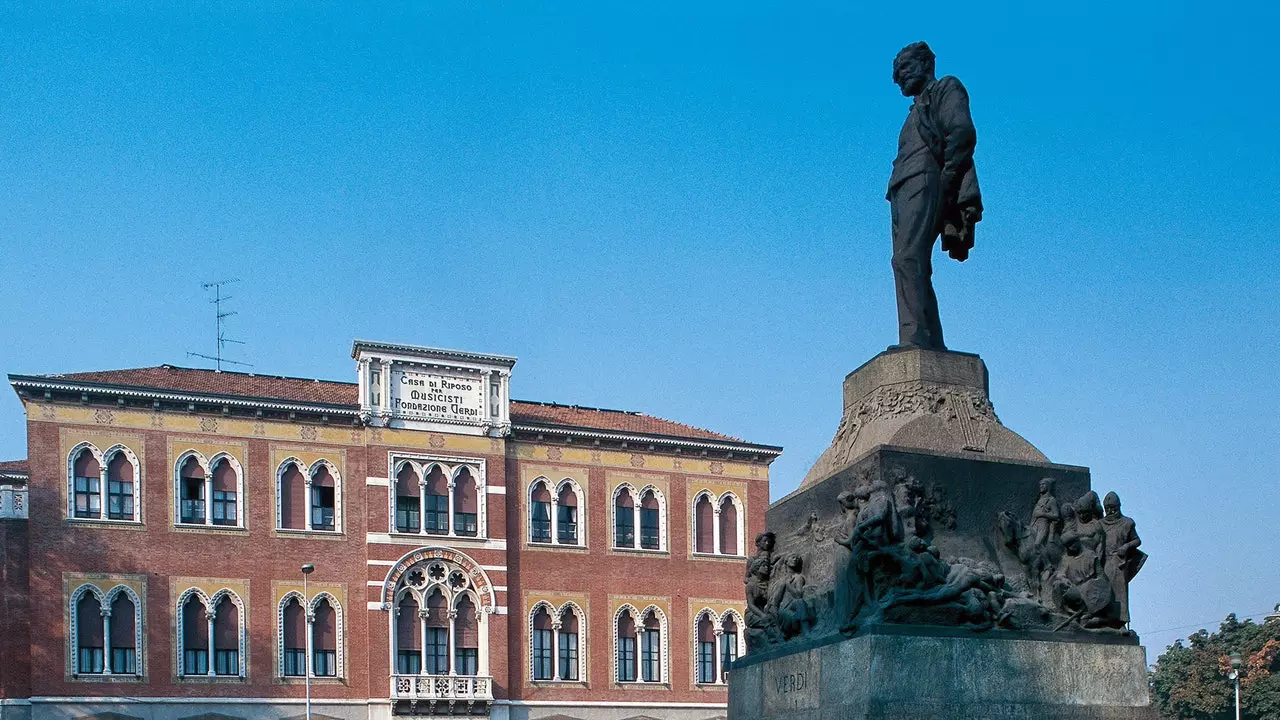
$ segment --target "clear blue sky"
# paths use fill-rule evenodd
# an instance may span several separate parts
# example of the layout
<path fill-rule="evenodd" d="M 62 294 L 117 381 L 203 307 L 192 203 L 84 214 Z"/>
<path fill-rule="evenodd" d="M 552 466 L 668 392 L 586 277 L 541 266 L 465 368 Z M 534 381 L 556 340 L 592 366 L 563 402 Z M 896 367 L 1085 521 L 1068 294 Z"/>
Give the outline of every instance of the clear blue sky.
<path fill-rule="evenodd" d="M 985 357 L 1000 418 L 1059 462 L 1092 466 L 1095 488 L 1119 490 L 1153 558 L 1133 587 L 1135 626 L 1153 650 L 1232 611 L 1251 615 L 1279 601 L 1280 322 L 1276 219 L 1280 214 L 1274 3 L 1137 2 L 1046 3 L 767 5 L 748 3 L 0 3 L 0 329 L 0 372 L 37 373 L 198 362 L 184 353 L 212 349 L 212 315 L 199 282 L 238 276 L 231 334 L 249 343 L 235 354 L 262 373 L 354 380 L 349 343 L 359 337 L 516 354 L 516 397 L 639 410 L 787 447 L 772 469 L 774 498 L 793 489 L 837 427 L 842 376 L 896 339 L 884 185 L 907 102 L 890 82 L 890 58 L 905 43 L 924 38 L 971 91 L 987 210 L 973 258 L 962 266 L 939 256 L 936 281 L 949 345 Z M 19 401 L 0 400 L 0 456 L 24 456 L 26 439 Z"/>

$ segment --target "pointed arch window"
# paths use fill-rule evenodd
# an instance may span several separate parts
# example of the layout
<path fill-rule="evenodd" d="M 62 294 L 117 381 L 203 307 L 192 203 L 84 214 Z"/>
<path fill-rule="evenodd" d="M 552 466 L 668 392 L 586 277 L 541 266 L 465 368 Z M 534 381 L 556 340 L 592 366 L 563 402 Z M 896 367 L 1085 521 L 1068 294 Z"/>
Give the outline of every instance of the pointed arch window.
<path fill-rule="evenodd" d="M 432 465 L 425 478 L 425 488 L 423 518 L 425 531 L 429 534 L 447 535 L 449 531 L 449 509 L 450 497 L 448 476 L 440 465 Z"/>
<path fill-rule="evenodd" d="M 244 676 L 246 637 L 242 612 L 242 604 L 238 596 L 228 590 L 222 590 L 211 598 L 195 588 L 183 594 L 179 607 L 178 619 L 182 653 L 179 659 L 179 675 L 186 677 L 213 676 Z"/>
<path fill-rule="evenodd" d="M 297 595 L 290 595 L 285 601 L 285 605 L 282 611 L 282 675 L 288 677 L 303 677 L 306 672 L 306 623 L 305 612 Z"/>
<path fill-rule="evenodd" d="M 139 655 L 141 638 L 140 629 L 141 616 L 139 600 L 127 586 L 118 585 L 105 594 L 93 585 L 83 585 L 72 594 L 72 607 L 73 631 L 69 633 L 71 644 L 72 672 L 77 675 L 89 675 L 138 676 L 142 674 Z"/>
<path fill-rule="evenodd" d="M 553 676 L 553 633 L 551 616 L 544 605 L 535 609 L 533 620 L 533 634 L 532 639 L 533 649 L 533 679 L 540 681 L 552 680 Z"/>
<path fill-rule="evenodd" d="M 560 614 L 560 626 L 557 632 L 558 662 L 557 670 L 559 679 L 565 681 L 577 681 L 580 677 L 580 667 L 581 657 L 579 641 L 580 635 L 578 615 L 573 608 L 564 608 Z"/>
<path fill-rule="evenodd" d="M 114 520 L 135 520 L 135 469 L 131 461 L 123 451 L 117 451 L 108 459 L 107 472 L 107 518 Z"/>
<path fill-rule="evenodd" d="M 739 644 L 739 625 L 734 615 L 727 613 L 721 624 L 720 645 L 720 671 L 719 678 L 722 683 L 727 682 L 727 672 L 738 658 L 740 649 Z"/>
<path fill-rule="evenodd" d="M 217 601 L 211 622 L 214 653 L 214 661 L 213 674 L 223 676 L 240 675 L 240 624 L 239 609 L 229 596 L 224 595 Z"/>
<path fill-rule="evenodd" d="M 641 678 L 643 682 L 655 683 L 662 682 L 662 631 L 661 622 L 654 611 L 649 611 L 644 618 L 641 633 Z"/>
<path fill-rule="evenodd" d="M 396 625 L 397 673 L 404 675 L 417 675 L 422 673 L 422 634 L 420 630 L 420 608 L 414 594 L 406 592 L 397 606 Z"/>
<path fill-rule="evenodd" d="M 332 531 L 336 530 L 337 488 L 335 479 L 326 464 L 320 464 L 311 472 L 310 493 L 310 530 Z"/>
<path fill-rule="evenodd" d="M 209 674 L 209 662 L 208 662 L 211 620 L 206 620 L 205 608 L 199 597 L 193 594 L 187 597 L 182 607 L 180 615 L 182 624 L 181 632 L 183 655 L 181 674 L 192 676 L 205 675 Z"/>
<path fill-rule="evenodd" d="M 740 555 L 739 543 L 740 536 L 738 510 L 735 497 L 727 495 L 721 499 L 718 516 L 718 536 L 720 544 L 719 553 L 725 555 Z"/>
<path fill-rule="evenodd" d="M 306 477 L 298 461 L 286 460 L 278 474 L 279 494 L 278 529 L 304 530 L 307 526 L 306 487 Z"/>
<path fill-rule="evenodd" d="M 700 553 L 711 554 L 715 552 L 714 536 L 715 530 L 716 515 L 714 507 L 709 497 L 704 493 L 698 496 L 694 509 L 695 525 L 694 531 L 695 539 L 695 552 Z"/>
<path fill-rule="evenodd" d="M 443 593 L 437 588 L 428 595 L 424 650 L 425 670 L 427 674 L 443 675 L 449 673 L 449 648 L 450 644 L 449 631 L 449 612 L 448 603 Z"/>
<path fill-rule="evenodd" d="M 189 455 L 180 466 L 179 479 L 180 501 L 180 522 L 190 524 L 203 524 L 206 516 L 205 471 L 195 455 Z"/>
<path fill-rule="evenodd" d="M 531 541 L 537 543 L 550 543 L 552 539 L 552 497 L 546 483 L 541 480 L 534 484 L 531 495 L 530 512 Z"/>
<path fill-rule="evenodd" d="M 418 474 L 409 463 L 405 463 L 397 475 L 395 487 L 395 529 L 399 532 L 411 532 L 416 533 L 420 531 L 421 497 L 421 485 Z"/>
<path fill-rule="evenodd" d="M 623 487 L 618 492 L 615 499 L 614 540 L 615 547 L 624 548 L 635 548 L 635 501 L 629 488 Z"/>
<path fill-rule="evenodd" d="M 468 595 L 463 595 L 458 600 L 455 607 L 456 618 L 455 623 L 456 639 L 454 653 L 454 667 L 456 675 L 474 676 L 478 674 L 478 665 L 480 638 L 477 607 Z"/>
<path fill-rule="evenodd" d="M 637 647 L 638 637 L 637 630 L 632 614 L 623 612 L 617 620 L 617 678 L 619 682 L 635 682 L 637 678 Z"/>
<path fill-rule="evenodd" d="M 338 676 L 337 659 L 338 651 L 337 640 L 338 620 L 336 611 L 327 597 L 320 597 L 315 603 L 312 621 L 312 664 L 314 677 L 334 677 Z"/>
<path fill-rule="evenodd" d="M 81 674 L 103 673 L 105 668 L 105 641 L 102 605 L 96 594 L 86 591 L 80 598 L 76 608 L 78 624 L 78 654 L 77 669 Z"/>
<path fill-rule="evenodd" d="M 215 455 L 210 462 L 198 452 L 190 450 L 179 457 L 175 469 L 176 473 L 177 523 L 191 525 L 208 525 L 243 528 L 243 479 L 239 462 L 232 456 L 226 453 Z"/>
<path fill-rule="evenodd" d="M 640 544 L 642 549 L 653 550 L 661 550 L 661 508 L 656 491 L 648 490 L 642 495 L 640 509 Z"/>
<path fill-rule="evenodd" d="M 717 682 L 716 663 L 716 643 L 715 622 L 709 613 L 704 613 L 699 616 L 696 629 L 697 643 L 697 683 L 708 684 Z"/>
<path fill-rule="evenodd" d="M 239 524 L 238 502 L 239 498 L 237 473 L 230 460 L 224 457 L 215 461 L 212 467 L 212 499 L 211 516 L 212 524 L 224 526 L 235 526 Z"/>
<path fill-rule="evenodd" d="M 478 533 L 478 507 L 477 484 L 475 479 L 468 468 L 464 467 L 456 472 L 453 491 L 454 507 L 453 519 L 455 534 L 462 536 L 475 537 Z"/>
<path fill-rule="evenodd" d="M 99 462 L 91 449 L 84 446 L 73 459 L 73 514 L 75 518 L 98 519 L 101 515 L 101 495 L 100 491 L 101 469 Z"/>
<path fill-rule="evenodd" d="M 557 497 L 555 522 L 556 526 L 556 539 L 559 544 L 566 545 L 579 545 L 579 498 L 576 489 L 572 483 L 567 480 L 561 483 Z"/>

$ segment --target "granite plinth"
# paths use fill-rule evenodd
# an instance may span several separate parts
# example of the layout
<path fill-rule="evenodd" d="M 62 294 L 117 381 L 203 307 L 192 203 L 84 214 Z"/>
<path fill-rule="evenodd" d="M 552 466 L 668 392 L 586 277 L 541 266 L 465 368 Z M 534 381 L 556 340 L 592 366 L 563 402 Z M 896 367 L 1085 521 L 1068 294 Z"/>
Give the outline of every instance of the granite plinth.
<path fill-rule="evenodd" d="M 1145 651 L 1138 644 L 1027 639 L 985 635 L 922 635 L 869 633 L 787 653 L 772 652 L 738 661 L 729 672 L 729 720 L 1056 720 L 1155 720 L 1156 714 L 1149 704 Z"/>
<path fill-rule="evenodd" d="M 988 371 L 980 357 L 970 353 L 909 348 L 884 351 L 848 375 L 844 382 L 842 419 L 831 444 L 802 480 L 802 489 L 849 467 L 879 445 L 890 445 L 923 451 L 1026 462 L 1049 462 L 1045 455 L 1019 435 L 1001 424 L 990 401 Z"/>

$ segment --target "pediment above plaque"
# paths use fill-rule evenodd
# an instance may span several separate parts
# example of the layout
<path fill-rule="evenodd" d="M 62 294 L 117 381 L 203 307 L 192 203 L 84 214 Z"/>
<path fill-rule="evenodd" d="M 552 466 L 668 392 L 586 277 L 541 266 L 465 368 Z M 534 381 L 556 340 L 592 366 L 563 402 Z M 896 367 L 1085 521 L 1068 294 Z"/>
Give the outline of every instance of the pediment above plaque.
<path fill-rule="evenodd" d="M 361 414 L 366 423 L 373 426 L 501 437 L 510 433 L 509 380 L 516 358 L 512 357 L 409 345 L 403 345 L 356 340 L 351 353 L 358 365 Z"/>

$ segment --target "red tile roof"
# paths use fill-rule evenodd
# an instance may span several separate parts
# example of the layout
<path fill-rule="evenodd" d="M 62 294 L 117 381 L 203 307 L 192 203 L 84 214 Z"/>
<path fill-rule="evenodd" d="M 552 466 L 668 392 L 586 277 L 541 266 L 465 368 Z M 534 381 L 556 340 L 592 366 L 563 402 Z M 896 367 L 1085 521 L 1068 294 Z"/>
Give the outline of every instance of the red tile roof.
<path fill-rule="evenodd" d="M 37 376 L 43 380 L 116 386 L 229 397 L 273 400 L 293 403 L 337 405 L 355 409 L 358 405 L 358 386 L 354 383 L 185 368 L 163 365 L 154 367 Z M 742 443 L 739 438 L 640 413 L 547 403 L 512 400 L 510 410 L 512 423 L 575 428 L 620 433 L 665 436 L 675 438 Z"/>
<path fill-rule="evenodd" d="M 19 459 L 21 460 L 0 461 L 0 474 L 10 473 L 21 474 L 29 474 L 29 464 L 27 459 Z"/>

